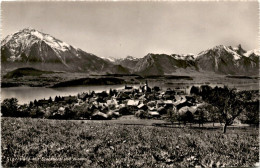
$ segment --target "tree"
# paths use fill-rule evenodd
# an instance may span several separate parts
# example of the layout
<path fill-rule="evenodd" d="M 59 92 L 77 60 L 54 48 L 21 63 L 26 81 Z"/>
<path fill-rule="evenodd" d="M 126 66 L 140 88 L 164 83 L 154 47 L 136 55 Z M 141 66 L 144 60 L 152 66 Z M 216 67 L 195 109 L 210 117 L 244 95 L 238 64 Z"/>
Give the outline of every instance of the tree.
<path fill-rule="evenodd" d="M 206 113 L 206 118 L 209 119 L 207 120 L 212 122 L 212 126 L 214 127 L 214 123 L 216 122 L 219 117 L 219 113 L 218 111 L 219 109 L 214 106 L 210 105 L 212 104 L 207 104 L 204 106 L 204 110 Z"/>
<path fill-rule="evenodd" d="M 33 107 L 33 103 L 34 102 L 30 101 L 29 106 L 31 109 Z"/>
<path fill-rule="evenodd" d="M 198 95 L 199 93 L 199 87 L 193 86 L 192 85 L 190 92 L 190 94 L 193 94 Z"/>
<path fill-rule="evenodd" d="M 30 107 L 25 104 L 21 105 L 18 107 L 18 112 L 17 117 L 29 117 L 30 115 L 29 110 L 30 112 Z"/>
<path fill-rule="evenodd" d="M 101 91 L 103 92 L 99 93 L 99 96 L 104 97 L 102 98 L 107 97 L 110 95 L 105 91 Z"/>
<path fill-rule="evenodd" d="M 199 107 L 195 113 L 195 116 L 194 117 L 199 124 L 199 128 L 202 124 L 203 127 L 203 123 L 206 121 L 205 112 L 205 107 L 203 106 L 201 107 Z"/>
<path fill-rule="evenodd" d="M 206 99 L 210 94 L 212 92 L 212 88 L 210 86 L 206 85 L 202 85 L 200 88 L 200 90 L 199 95 L 202 96 L 202 99 Z"/>
<path fill-rule="evenodd" d="M 90 94 L 90 97 L 94 97 L 96 93 L 94 92 L 96 91 L 92 91 Z"/>
<path fill-rule="evenodd" d="M 246 111 L 245 113 L 246 119 L 246 123 L 252 125 L 259 125 L 259 101 L 255 101 L 251 102 L 247 102 L 245 106 Z"/>
<path fill-rule="evenodd" d="M 160 90 L 161 89 L 157 86 L 154 86 L 153 89 L 155 92 L 159 92 Z"/>
<path fill-rule="evenodd" d="M 69 118 L 79 119 L 82 118 L 90 118 L 90 117 L 93 113 L 93 112 L 90 108 L 89 110 L 89 105 L 87 104 L 82 104 L 84 105 L 76 106 L 75 106 L 69 111 L 69 109 L 65 109 L 65 113 L 67 114 L 69 113 Z"/>
<path fill-rule="evenodd" d="M 188 122 L 190 123 L 190 128 L 192 123 L 194 119 L 194 118 L 193 114 L 189 111 L 188 110 L 185 114 L 183 120 L 184 118 L 185 125 L 187 121 Z"/>
<path fill-rule="evenodd" d="M 1 112 L 4 117 L 17 117 L 19 116 L 18 111 L 18 99 L 16 98 L 9 98 L 11 99 L 6 99 L 2 102 L 1 107 Z"/>
<path fill-rule="evenodd" d="M 76 112 L 75 114 L 69 107 L 65 107 L 65 110 L 63 118 L 66 119 L 74 119 L 75 117 Z"/>
<path fill-rule="evenodd" d="M 99 97 L 95 100 L 100 103 L 105 103 L 105 98 L 103 97 Z"/>
<path fill-rule="evenodd" d="M 168 118 L 172 125 L 174 124 L 174 123 L 177 119 L 177 115 L 176 110 L 172 109 L 167 109 L 167 112 Z"/>
<path fill-rule="evenodd" d="M 48 102 L 48 103 L 52 103 L 53 101 L 51 97 L 49 97 Z"/>
<path fill-rule="evenodd" d="M 123 108 L 119 108 L 119 114 L 124 115 L 131 115 L 132 114 L 130 110 L 126 107 L 121 107 Z"/>
<path fill-rule="evenodd" d="M 44 114 L 44 112 L 42 108 L 38 107 L 37 106 L 35 113 L 36 113 L 34 117 L 33 115 L 32 117 L 39 118 L 43 118 Z"/>
<path fill-rule="evenodd" d="M 35 104 L 33 105 L 38 106 L 38 102 L 35 98 L 34 103 Z"/>
<path fill-rule="evenodd" d="M 140 110 L 136 112 L 135 115 L 135 116 L 140 118 L 143 119 L 150 117 L 149 116 L 148 112 L 143 110 Z"/>
<path fill-rule="evenodd" d="M 218 108 L 218 111 L 222 120 L 224 123 L 223 129 L 223 133 L 226 133 L 227 126 L 232 125 L 234 120 L 242 113 L 244 109 L 243 105 L 243 101 L 239 99 L 239 97 L 237 93 L 236 93 L 234 89 L 231 90 L 226 87 L 222 88 L 215 87 L 215 88 L 209 91 L 207 95 L 204 95 L 203 99 L 207 102 Z"/>

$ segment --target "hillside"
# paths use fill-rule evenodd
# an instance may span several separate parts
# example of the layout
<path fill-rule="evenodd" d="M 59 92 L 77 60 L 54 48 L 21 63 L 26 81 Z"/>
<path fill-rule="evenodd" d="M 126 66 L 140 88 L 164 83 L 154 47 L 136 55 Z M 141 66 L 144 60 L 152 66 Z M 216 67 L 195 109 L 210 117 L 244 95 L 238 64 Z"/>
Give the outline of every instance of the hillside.
<path fill-rule="evenodd" d="M 50 74 L 54 72 L 48 71 L 43 71 L 36 69 L 28 67 L 24 67 L 26 68 L 19 68 L 15 70 L 8 72 L 7 74 L 2 77 L 7 78 L 8 78 L 8 79 L 21 77 L 26 76 L 39 76 L 43 74 Z"/>
<path fill-rule="evenodd" d="M 110 77 L 105 77 L 101 78 L 83 78 L 71 80 L 58 83 L 52 86 L 53 88 L 60 87 L 76 86 L 83 85 L 112 85 L 121 84 L 125 84 L 125 80 L 123 79 L 116 78 Z"/>

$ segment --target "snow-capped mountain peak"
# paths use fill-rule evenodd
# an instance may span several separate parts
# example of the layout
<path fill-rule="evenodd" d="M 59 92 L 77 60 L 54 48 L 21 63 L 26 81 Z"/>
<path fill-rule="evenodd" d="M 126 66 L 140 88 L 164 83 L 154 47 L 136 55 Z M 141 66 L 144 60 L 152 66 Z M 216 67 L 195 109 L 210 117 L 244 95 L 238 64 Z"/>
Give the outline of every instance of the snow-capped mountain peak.
<path fill-rule="evenodd" d="M 238 51 L 240 51 L 240 47 L 242 49 L 240 45 L 239 46 L 238 48 L 228 47 L 223 45 L 220 45 L 216 46 L 207 50 L 201 52 L 197 55 L 199 56 L 207 54 L 211 55 L 213 55 L 209 53 L 214 53 L 214 55 L 219 56 L 223 54 L 221 53 L 228 53 L 232 55 L 234 59 L 234 60 L 238 60 L 242 57 L 239 53 L 238 55 Z"/>
<path fill-rule="evenodd" d="M 235 60 L 237 60 L 241 58 L 241 55 L 240 55 L 236 52 L 230 48 L 225 46 L 224 45 L 224 49 L 228 52 L 232 54 Z"/>
<path fill-rule="evenodd" d="M 177 54 L 171 54 L 170 56 L 178 60 L 195 60 L 197 57 L 197 55 L 190 53 L 188 54 L 179 54 L 181 55 Z"/>
<path fill-rule="evenodd" d="M 108 62 L 93 54 L 84 51 L 80 49 L 77 49 L 70 45 L 57 39 L 49 34 L 43 33 L 35 29 L 31 28 L 26 28 L 8 36 L 2 41 L 1 46 L 1 62 L 4 64 L 11 64 L 19 66 L 34 66 L 40 69 L 49 70 L 70 71 L 75 72 L 102 73 L 128 73 L 128 69 L 121 67 L 116 66 L 113 64 Z"/>
<path fill-rule="evenodd" d="M 6 59 L 8 61 L 26 61 L 33 59 L 36 61 L 41 61 L 45 62 L 45 61 L 50 59 L 53 61 L 57 61 L 57 59 L 61 61 L 65 66 L 67 66 L 66 59 L 71 56 L 69 55 L 75 55 L 76 57 L 80 57 L 77 53 L 77 49 L 74 48 L 70 45 L 55 38 L 48 34 L 43 33 L 35 29 L 29 27 L 21 30 L 13 34 L 9 35 L 4 39 L 2 40 L 1 45 L 1 53 L 4 49 L 8 49 L 8 51 L 6 50 L 8 56 L 9 55 Z"/>
<path fill-rule="evenodd" d="M 251 55 L 253 55 L 260 56 L 260 50 L 258 49 L 253 49 L 255 50 L 246 51 L 248 52 L 244 53 L 244 56 L 249 57 Z"/>
<path fill-rule="evenodd" d="M 103 59 L 111 62 L 114 63 L 117 59 L 113 57 L 101 57 L 101 56 L 99 57 Z"/>
<path fill-rule="evenodd" d="M 128 56 L 124 59 L 130 60 L 134 60 L 139 59 L 132 56 Z"/>
<path fill-rule="evenodd" d="M 59 40 L 47 34 L 43 33 L 39 31 L 29 27 L 21 30 L 11 35 L 9 35 L 3 40 L 1 44 L 2 46 L 7 45 L 12 46 L 10 47 L 24 46 L 24 47 L 32 45 L 34 43 L 41 42 L 43 41 L 58 52 L 61 51 L 65 51 L 70 49 L 72 47 L 66 43 Z"/>

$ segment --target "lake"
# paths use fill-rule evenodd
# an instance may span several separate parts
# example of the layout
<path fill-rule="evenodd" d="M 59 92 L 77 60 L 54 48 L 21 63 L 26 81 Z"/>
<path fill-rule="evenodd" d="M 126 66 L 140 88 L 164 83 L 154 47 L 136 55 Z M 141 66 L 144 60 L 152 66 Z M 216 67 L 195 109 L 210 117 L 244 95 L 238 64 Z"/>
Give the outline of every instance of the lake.
<path fill-rule="evenodd" d="M 49 99 L 49 97 L 55 98 L 55 96 L 63 96 L 76 95 L 79 93 L 94 91 L 96 92 L 109 91 L 111 87 L 111 89 L 123 89 L 125 85 L 98 85 L 94 86 L 83 86 L 65 87 L 53 88 L 39 87 L 35 87 L 23 86 L 15 87 L 1 88 L 1 103 L 4 99 L 8 98 L 12 98 L 13 97 L 18 99 L 18 103 L 21 104 L 28 103 L 32 101 L 45 98 L 45 99 Z M 172 88 L 180 86 L 180 84 L 163 84 L 163 85 L 156 82 L 152 82 L 148 84 L 151 87 L 156 86 L 156 85 L 161 87 L 164 89 L 170 87 Z M 130 85 L 136 88 L 137 88 L 141 85 L 137 84 L 135 85 Z"/>
<path fill-rule="evenodd" d="M 18 103 L 20 104 L 29 103 L 30 101 L 34 101 L 36 99 L 43 99 L 43 98 L 47 99 L 51 96 L 53 100 L 56 96 L 63 96 L 76 95 L 79 93 L 87 92 L 91 91 L 100 92 L 104 91 L 109 91 L 110 88 L 115 89 L 120 89 L 124 88 L 124 85 L 101 85 L 97 86 L 87 86 L 67 87 L 54 88 L 36 87 L 26 87 L 28 86 L 17 87 L 1 88 L 1 101 L 2 101 L 7 98 L 11 98 L 14 97 L 18 99 Z"/>
<path fill-rule="evenodd" d="M 18 103 L 21 104 L 28 103 L 32 101 L 45 98 L 45 99 L 49 99 L 49 97 L 55 98 L 55 96 L 63 96 L 76 95 L 79 93 L 87 92 L 91 91 L 100 92 L 105 91 L 109 91 L 110 87 L 112 89 L 123 89 L 125 85 L 97 85 L 95 86 L 84 86 L 64 87 L 56 88 L 34 87 L 27 87 L 25 86 L 17 87 L 1 88 L 1 102 L 5 99 L 14 97 L 18 99 Z M 186 93 L 189 93 L 192 85 L 199 86 L 202 84 L 188 83 L 180 83 L 178 82 L 169 84 L 165 83 L 161 83 L 157 81 L 153 82 L 149 82 L 149 87 L 158 86 L 162 88 L 162 89 L 173 88 L 179 87 L 185 90 Z M 231 84 L 227 86 L 231 88 L 233 88 L 234 87 L 241 90 L 258 90 L 259 86 L 258 83 L 246 83 L 242 84 Z M 225 85 L 221 84 L 215 84 L 217 83 L 213 84 L 210 84 L 211 87 L 220 86 L 218 87 L 222 87 Z M 130 85 L 136 88 L 137 88 L 141 85 L 137 84 L 135 85 Z"/>

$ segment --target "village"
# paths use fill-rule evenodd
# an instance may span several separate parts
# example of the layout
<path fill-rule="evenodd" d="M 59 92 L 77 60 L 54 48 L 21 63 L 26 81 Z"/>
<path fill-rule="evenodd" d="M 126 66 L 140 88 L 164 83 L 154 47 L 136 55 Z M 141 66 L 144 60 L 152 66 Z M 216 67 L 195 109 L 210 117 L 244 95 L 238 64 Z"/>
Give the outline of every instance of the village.
<path fill-rule="evenodd" d="M 58 96 L 54 98 L 36 100 L 32 101 L 28 104 L 19 105 L 17 99 L 13 98 L 4 100 L 2 104 L 2 117 L 22 117 L 39 118 L 65 120 L 111 120 L 127 118 L 134 119 L 155 119 L 164 120 L 179 125 L 189 123 L 190 125 L 195 124 L 203 125 L 205 123 L 212 123 L 214 128 L 214 123 L 223 123 L 227 122 L 228 125 L 245 123 L 252 124 L 257 124 L 258 122 L 257 118 L 255 117 L 258 106 L 258 95 L 256 91 L 241 91 L 234 89 L 231 90 L 226 87 L 217 87 L 213 88 L 209 85 L 193 86 L 189 89 L 186 87 L 180 87 L 163 89 L 157 86 L 150 87 L 148 81 L 138 86 L 131 86 L 126 84 L 122 89 L 112 89 L 100 92 L 90 91 L 79 93 L 76 95 L 71 95 L 62 97 Z M 234 101 L 230 99 L 230 104 L 233 103 L 233 106 L 238 106 L 233 115 L 232 120 L 227 116 L 221 113 L 226 93 L 237 95 L 233 98 Z M 245 103 L 244 107 L 239 104 Z"/>
<path fill-rule="evenodd" d="M 132 86 L 125 85 L 124 89 L 116 90 L 110 89 L 108 92 L 104 91 L 99 93 L 91 92 L 84 92 L 74 96 L 66 96 L 64 97 L 56 96 L 53 101 L 52 98 L 37 100 L 28 104 L 22 105 L 19 107 L 19 111 L 31 114 L 23 114 L 38 118 L 61 119 L 86 119 L 99 120 L 116 119 L 121 116 L 126 115 L 134 115 L 139 118 L 145 118 L 149 119 L 154 118 L 158 119 L 163 118 L 170 113 L 176 113 L 183 114 L 187 112 L 195 113 L 197 109 L 201 104 L 192 96 L 188 94 L 185 88 L 178 88 L 172 89 L 170 88 L 163 90 L 157 86 L 150 87 L 146 80 L 146 83 L 136 88 Z"/>

